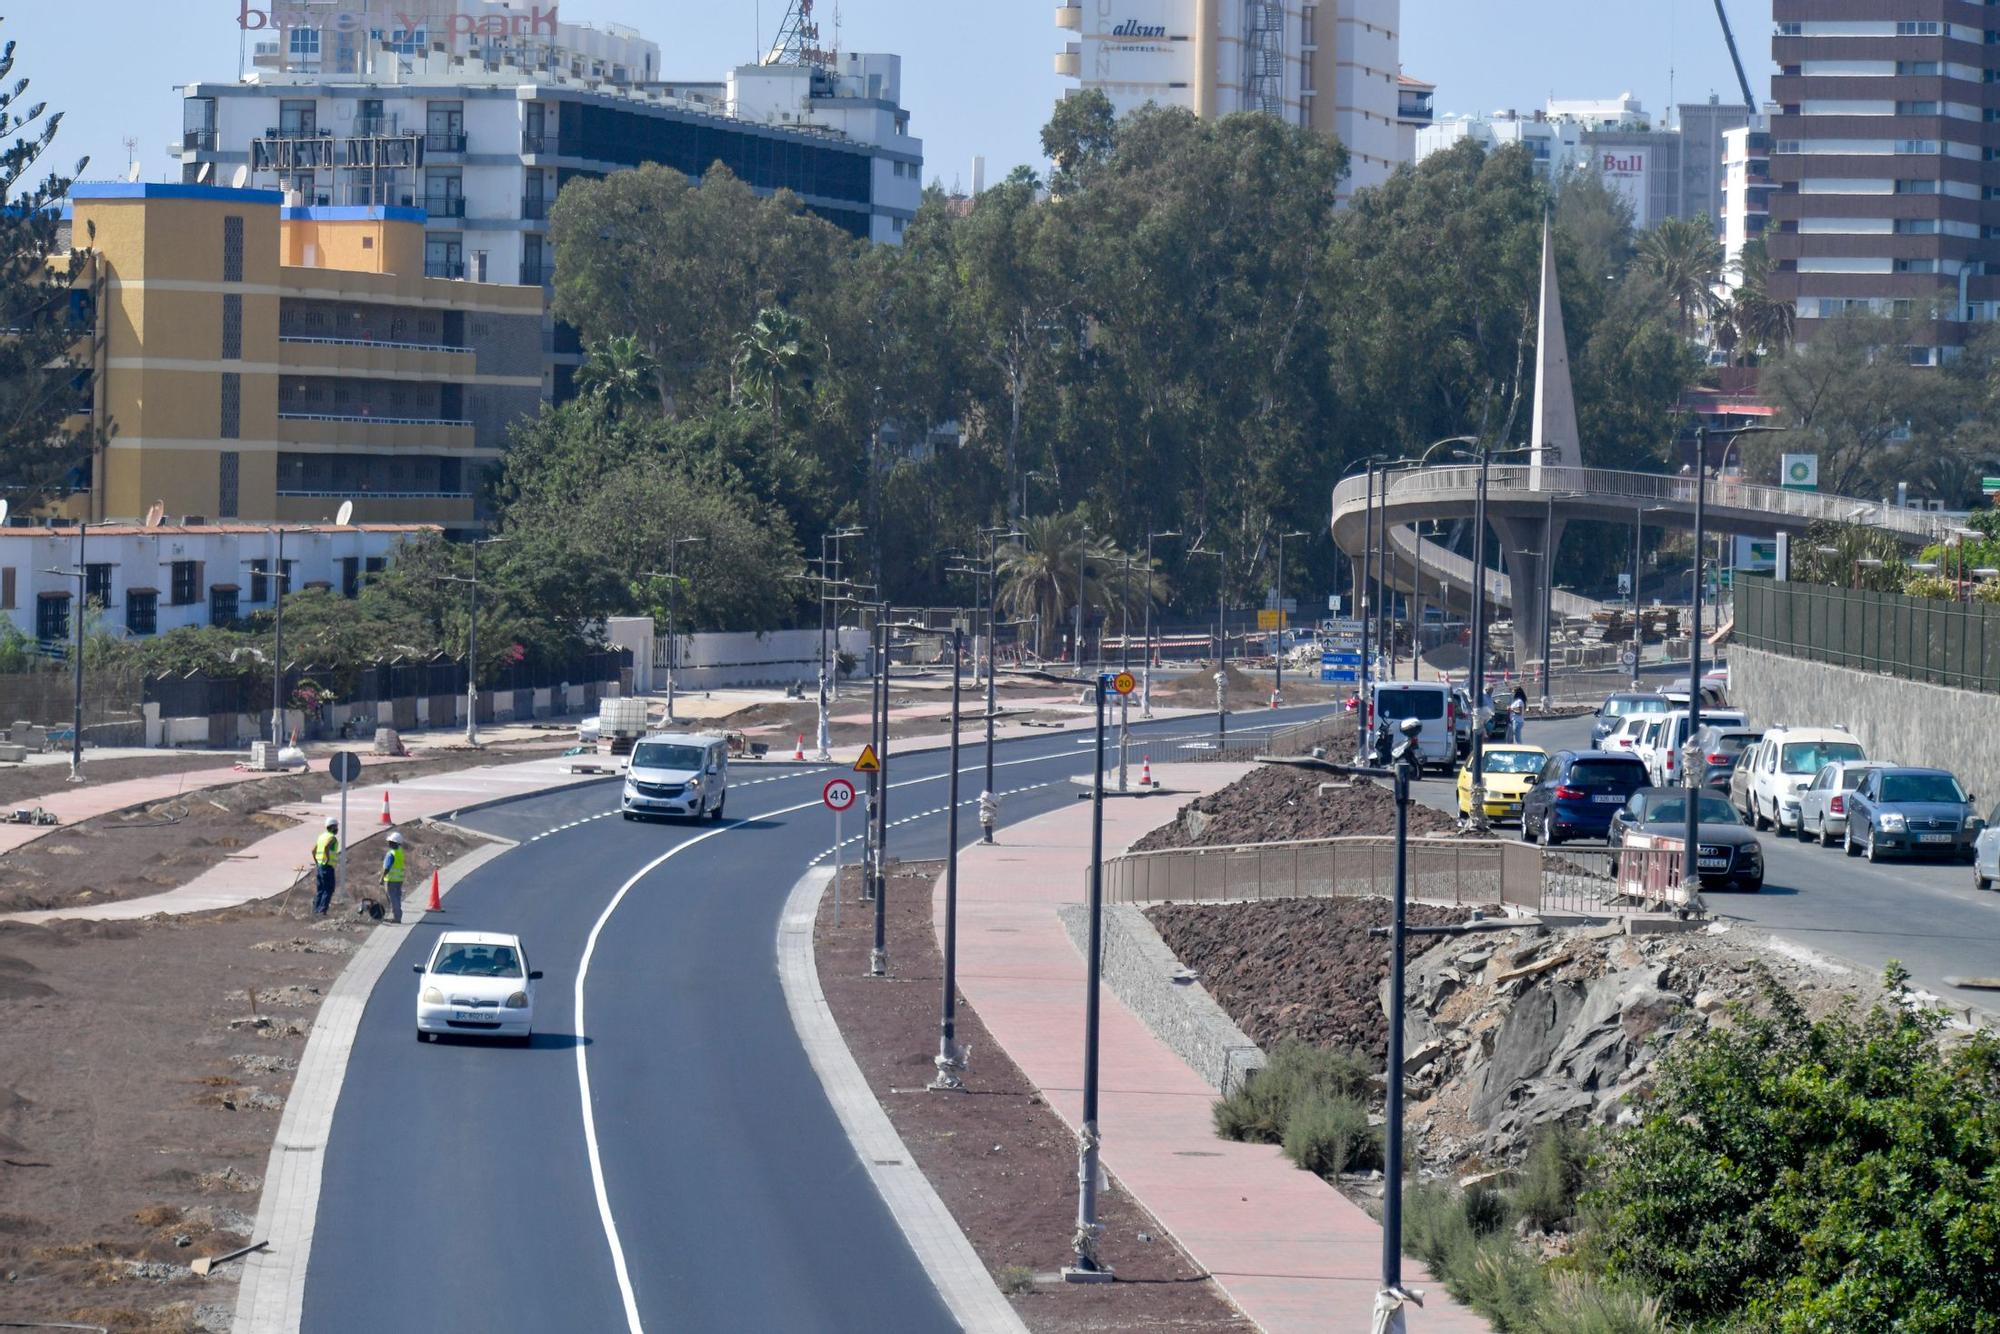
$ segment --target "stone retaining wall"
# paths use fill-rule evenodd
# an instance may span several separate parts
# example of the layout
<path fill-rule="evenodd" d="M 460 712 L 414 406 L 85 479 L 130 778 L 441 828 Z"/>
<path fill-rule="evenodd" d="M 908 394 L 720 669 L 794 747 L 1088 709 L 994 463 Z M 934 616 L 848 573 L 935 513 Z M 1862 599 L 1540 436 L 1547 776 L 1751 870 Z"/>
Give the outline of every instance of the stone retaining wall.
<path fill-rule="evenodd" d="M 1728 652 L 1731 703 L 1746 711 L 1754 727 L 1767 727 L 1782 723 L 1798 726 L 1845 724 L 1873 759 L 1949 769 L 1980 801 L 1981 812 L 2000 795 L 2000 749 L 1992 741 L 2000 732 L 2000 696 L 1956 689 L 1733 646 Z"/>
<path fill-rule="evenodd" d="M 1265 1054 L 1244 1034 L 1164 943 L 1140 908 L 1124 905 L 1104 906 L 1102 976 L 1114 995 L 1220 1094 L 1227 1094 L 1265 1064 Z M 1080 954 L 1086 950 L 1089 924 L 1087 904 L 1065 904 L 1057 911 Z"/>

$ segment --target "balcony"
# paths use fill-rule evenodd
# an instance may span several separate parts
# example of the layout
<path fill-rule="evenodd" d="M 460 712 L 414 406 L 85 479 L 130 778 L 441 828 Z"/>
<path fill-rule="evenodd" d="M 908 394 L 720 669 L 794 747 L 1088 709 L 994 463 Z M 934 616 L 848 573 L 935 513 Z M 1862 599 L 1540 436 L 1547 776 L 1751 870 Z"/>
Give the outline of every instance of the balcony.
<path fill-rule="evenodd" d="M 424 276 L 428 278 L 445 279 L 464 279 L 466 271 L 464 260 L 446 260 L 427 257 L 425 262 Z"/>
<path fill-rule="evenodd" d="M 556 135 L 548 133 L 523 132 L 521 151 L 524 155 L 547 154 L 556 152 Z"/>
<path fill-rule="evenodd" d="M 436 380 L 462 379 L 476 374 L 476 358 L 470 350 L 439 345 L 288 335 L 280 335 L 279 364 L 284 371 L 298 374 L 377 378 L 387 375 L 417 374 Z"/>
<path fill-rule="evenodd" d="M 541 196 L 524 196 L 521 205 L 521 215 L 524 220 L 541 221 L 548 219 L 551 201 Z"/>
<path fill-rule="evenodd" d="M 431 418 L 399 418 L 352 414 L 285 412 L 278 413 L 278 437 L 282 443 L 329 448 L 364 448 L 435 451 L 440 449 L 469 450 L 474 446 L 474 428 L 468 421 Z"/>
<path fill-rule="evenodd" d="M 1060 29 L 1080 31 L 1082 26 L 1082 5 L 1076 0 L 1059 5 L 1055 8 L 1055 25 Z"/>
<path fill-rule="evenodd" d="M 463 196 L 428 196 L 424 198 L 423 206 L 430 218 L 463 218 L 465 214 L 465 202 Z"/>
<path fill-rule="evenodd" d="M 463 154 L 466 150 L 467 139 L 463 132 L 427 132 L 424 136 L 425 153 L 452 154 Z"/>
<path fill-rule="evenodd" d="M 1082 63 L 1081 44 L 1077 42 L 1067 43 L 1067 49 L 1054 54 L 1053 61 L 1054 72 L 1059 76 L 1070 78 L 1082 78 Z"/>
<path fill-rule="evenodd" d="M 181 143 L 183 151 L 215 151 L 217 147 L 217 132 L 213 127 L 184 130 Z"/>

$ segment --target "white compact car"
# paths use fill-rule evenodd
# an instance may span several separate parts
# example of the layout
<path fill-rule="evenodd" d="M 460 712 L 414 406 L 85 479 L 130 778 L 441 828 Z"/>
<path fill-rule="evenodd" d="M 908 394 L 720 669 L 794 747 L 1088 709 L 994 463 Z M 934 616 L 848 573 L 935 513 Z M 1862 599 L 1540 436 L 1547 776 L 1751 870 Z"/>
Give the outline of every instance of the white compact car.
<path fill-rule="evenodd" d="M 465 931 L 442 932 L 427 963 L 412 965 L 419 976 L 416 1021 L 418 1041 L 433 1040 L 442 1035 L 509 1038 L 524 1046 L 531 1042 L 536 984 L 543 974 L 530 968 L 519 937 L 510 934 Z"/>
<path fill-rule="evenodd" d="M 1845 728 L 1796 727 L 1781 725 L 1765 731 L 1754 754 L 1748 754 L 1740 763 L 1750 765 L 1744 791 L 1753 828 L 1790 832 L 1798 827 L 1800 818 L 1799 792 L 1828 764 L 1868 760 L 1864 749 Z"/>

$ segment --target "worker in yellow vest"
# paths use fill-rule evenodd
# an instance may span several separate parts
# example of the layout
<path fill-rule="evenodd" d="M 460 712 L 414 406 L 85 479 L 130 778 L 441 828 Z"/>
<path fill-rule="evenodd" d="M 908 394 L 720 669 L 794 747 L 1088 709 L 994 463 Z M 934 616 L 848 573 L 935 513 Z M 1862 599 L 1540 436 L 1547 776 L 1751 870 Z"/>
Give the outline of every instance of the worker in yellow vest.
<path fill-rule="evenodd" d="M 392 831 L 387 837 L 388 846 L 381 871 L 381 879 L 390 904 L 392 919 L 396 924 L 402 921 L 402 903 L 404 883 L 406 876 L 406 855 L 400 831 Z"/>
<path fill-rule="evenodd" d="M 312 854 L 315 876 L 315 893 L 313 910 L 314 916 L 324 916 L 328 911 L 335 888 L 336 868 L 339 859 L 340 847 L 337 817 L 330 816 L 326 819 L 324 831 L 316 840 Z"/>

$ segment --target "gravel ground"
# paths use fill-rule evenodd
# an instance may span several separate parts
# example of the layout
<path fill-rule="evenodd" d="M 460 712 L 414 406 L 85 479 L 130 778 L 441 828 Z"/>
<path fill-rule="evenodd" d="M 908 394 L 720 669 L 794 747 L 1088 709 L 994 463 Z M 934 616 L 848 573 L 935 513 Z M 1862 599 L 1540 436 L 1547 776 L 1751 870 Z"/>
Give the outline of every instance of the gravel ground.
<path fill-rule="evenodd" d="M 1365 779 L 1348 786 L 1345 781 L 1325 772 L 1281 765 L 1265 765 L 1235 783 L 1183 806 L 1176 819 L 1139 839 L 1133 850 L 1276 842 L 1354 835 L 1389 835 L 1394 831 L 1395 805 L 1390 788 Z M 1407 815 L 1412 836 L 1457 833 L 1456 823 L 1447 815 L 1412 801 Z M 1322 793 L 1322 784 L 1335 784 Z"/>

